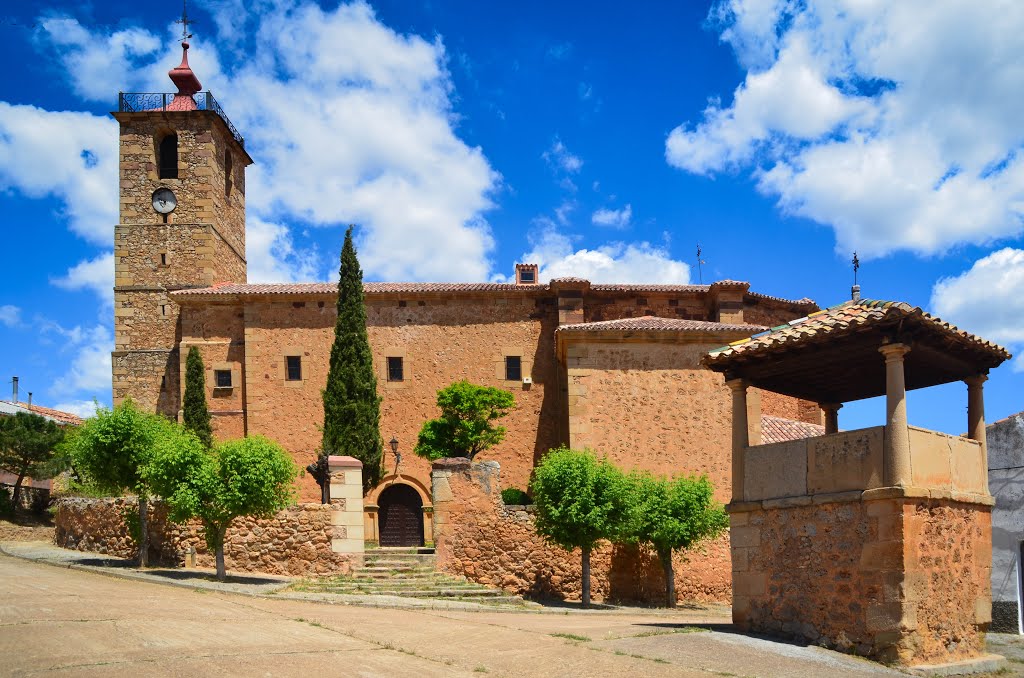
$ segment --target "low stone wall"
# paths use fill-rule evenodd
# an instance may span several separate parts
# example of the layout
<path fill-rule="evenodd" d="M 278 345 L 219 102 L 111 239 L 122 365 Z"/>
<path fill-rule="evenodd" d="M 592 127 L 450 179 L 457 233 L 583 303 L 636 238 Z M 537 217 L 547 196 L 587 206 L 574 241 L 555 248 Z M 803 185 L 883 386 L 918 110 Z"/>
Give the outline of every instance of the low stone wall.
<path fill-rule="evenodd" d="M 225 556 L 226 570 L 298 576 L 346 574 L 351 571 L 353 555 L 333 552 L 331 540 L 346 537 L 340 516 L 345 512 L 345 503 L 319 504 L 295 505 L 268 519 L 236 518 L 226 535 Z M 57 502 L 55 543 L 61 547 L 131 558 L 137 554 L 137 547 L 127 528 L 124 514 L 138 515 L 136 498 L 95 499 L 65 498 Z M 196 566 L 214 568 L 214 554 L 207 549 L 200 524 L 196 521 L 178 525 L 167 521 L 165 507 L 159 502 L 152 502 L 148 520 L 151 563 L 178 567 L 187 565 L 194 548 Z"/>
<path fill-rule="evenodd" d="M 795 638 L 881 660 L 909 664 L 952 661 L 977 656 L 983 651 L 983 632 L 990 620 L 989 578 L 991 558 L 989 507 L 926 497 L 898 497 L 761 508 L 747 511 L 731 509 L 735 623 L 742 629 Z"/>
<path fill-rule="evenodd" d="M 498 586 L 510 592 L 535 597 L 578 600 L 581 596 L 581 563 L 579 550 L 568 551 L 545 543 L 535 532 L 532 507 L 506 507 L 500 498 L 499 467 L 495 462 L 468 463 L 458 460 L 442 460 L 434 464 L 432 479 L 434 508 L 434 533 L 438 569 L 482 584 Z M 592 595 L 595 601 L 607 600 L 664 604 L 664 576 L 656 556 L 645 549 L 604 544 L 592 553 Z M 730 598 L 729 542 L 727 535 L 686 555 L 676 554 L 675 561 L 677 599 L 710 602 L 728 602 Z"/>
<path fill-rule="evenodd" d="M 51 497 L 51 491 L 44 487 L 35 487 L 26 483 L 22 485 L 19 498 L 19 504 L 22 509 L 36 513 L 42 513 L 49 505 Z M 14 486 L 3 482 L 0 486 L 6 489 L 10 497 L 13 498 Z"/>

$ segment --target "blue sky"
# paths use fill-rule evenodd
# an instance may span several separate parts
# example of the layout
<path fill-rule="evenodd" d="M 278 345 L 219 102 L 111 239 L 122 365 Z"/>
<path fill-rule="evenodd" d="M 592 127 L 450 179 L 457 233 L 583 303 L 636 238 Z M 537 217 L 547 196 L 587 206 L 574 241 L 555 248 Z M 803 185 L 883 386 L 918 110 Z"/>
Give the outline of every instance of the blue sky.
<path fill-rule="evenodd" d="M 860 252 L 864 296 L 906 300 L 1019 352 L 1024 348 L 1024 160 L 1019 112 L 1024 106 L 1024 69 L 1019 58 L 1024 6 L 1008 3 L 725 0 L 717 3 L 551 3 L 386 2 L 319 5 L 312 2 L 196 0 L 190 64 L 245 137 L 256 163 L 247 176 L 249 281 L 332 280 L 345 224 L 357 223 L 361 260 L 369 280 L 504 280 L 519 260 L 541 263 L 543 278 L 569 274 L 616 282 L 697 282 L 696 245 L 703 247 L 703 280 L 742 279 L 756 291 L 831 305 L 849 297 L 851 251 Z M 26 3 L 8 7 L 0 25 L 0 59 L 15 66 L 0 97 L 0 208 L 3 214 L 5 284 L 0 295 L 0 376 L 16 375 L 41 404 L 81 410 L 94 398 L 110 403 L 112 235 L 116 218 L 116 125 L 109 115 L 119 91 L 170 91 L 166 71 L 179 62 L 175 3 Z M 965 426 L 966 387 L 957 384 L 910 395 L 910 422 L 958 434 Z M 1024 409 L 1020 393 L 1022 360 L 995 370 L 986 388 L 989 421 Z M 843 428 L 881 423 L 884 405 L 875 400 L 848 405 L 840 415 Z"/>

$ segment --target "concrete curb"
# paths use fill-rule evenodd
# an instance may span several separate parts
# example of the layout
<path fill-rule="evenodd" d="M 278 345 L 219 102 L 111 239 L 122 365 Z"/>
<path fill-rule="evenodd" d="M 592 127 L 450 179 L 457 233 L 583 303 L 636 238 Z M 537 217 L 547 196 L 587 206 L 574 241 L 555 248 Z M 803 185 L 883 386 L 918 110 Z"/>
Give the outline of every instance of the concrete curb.
<path fill-rule="evenodd" d="M 1002 655 L 988 654 L 975 658 L 956 662 L 928 665 L 918 665 L 906 668 L 907 673 L 920 676 L 954 676 L 984 673 L 997 673 L 1009 664 Z"/>
<path fill-rule="evenodd" d="M 74 551 L 39 542 L 0 542 L 0 554 L 10 557 L 51 566 L 88 572 L 115 578 L 207 591 L 270 599 L 292 600 L 330 605 L 344 605 L 388 609 L 481 612 L 507 612 L 563 615 L 576 614 L 589 615 L 642 614 L 654 617 L 677 617 L 688 610 L 678 609 L 673 611 L 643 608 L 626 608 L 607 606 L 603 609 L 582 610 L 565 607 L 544 607 L 537 603 L 526 602 L 522 607 L 430 599 L 413 599 L 395 596 L 354 595 L 321 593 L 277 593 L 299 579 L 274 575 L 253 575 L 262 578 L 278 579 L 281 583 L 272 587 L 263 584 L 264 590 L 246 590 L 239 588 L 242 584 L 221 583 L 198 578 L 188 581 L 176 580 L 156 575 L 156 571 L 173 571 L 169 568 L 153 568 L 153 573 L 128 568 L 116 570 L 101 566 L 86 565 L 69 560 L 62 560 L 40 554 L 34 555 L 10 548 L 14 544 L 35 544 L 47 550 L 72 556 L 80 554 L 82 558 L 105 559 L 115 563 L 125 560 L 97 553 Z M 185 572 L 208 573 L 212 575 L 212 571 L 190 568 Z"/>

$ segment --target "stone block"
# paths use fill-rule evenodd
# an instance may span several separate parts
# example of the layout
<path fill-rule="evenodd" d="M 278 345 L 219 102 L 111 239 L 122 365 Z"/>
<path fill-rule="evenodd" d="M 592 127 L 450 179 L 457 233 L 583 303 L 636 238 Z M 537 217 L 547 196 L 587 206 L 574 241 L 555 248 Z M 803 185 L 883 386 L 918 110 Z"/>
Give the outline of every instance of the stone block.
<path fill-rule="evenodd" d="M 884 427 L 872 427 L 807 440 L 807 489 L 811 494 L 860 490 L 881 486 L 882 482 L 882 458 Z"/>
<path fill-rule="evenodd" d="M 365 550 L 365 545 L 363 539 L 341 538 L 331 539 L 331 550 L 335 553 L 363 553 Z"/>
<path fill-rule="evenodd" d="M 976 598 L 974 606 L 974 620 L 976 624 L 990 624 L 992 620 L 992 604 L 991 597 L 986 596 Z"/>
<path fill-rule="evenodd" d="M 745 526 L 743 527 L 737 527 L 730 530 L 730 541 L 732 548 L 756 548 L 760 543 L 760 529 L 756 527 Z"/>
<path fill-rule="evenodd" d="M 863 570 L 873 571 L 882 570 L 897 570 L 903 567 L 904 554 L 903 543 L 899 541 L 887 541 L 885 542 L 876 542 L 864 544 L 861 551 L 860 566 Z"/>
<path fill-rule="evenodd" d="M 733 575 L 733 590 L 735 596 L 757 597 L 765 595 L 767 588 L 767 574 L 762 572 L 740 572 Z"/>
<path fill-rule="evenodd" d="M 748 501 L 807 495 L 806 441 L 793 441 L 788 443 L 782 443 L 747 448 L 745 457 L 744 480 L 744 500 Z"/>
<path fill-rule="evenodd" d="M 330 489 L 330 496 L 331 500 L 338 499 L 359 500 L 360 505 L 363 496 L 362 485 L 352 485 L 347 483 L 341 485 L 331 484 Z"/>
<path fill-rule="evenodd" d="M 904 626 L 905 618 L 904 606 L 900 603 L 876 603 L 867 605 L 865 617 L 865 627 L 867 631 L 873 634 L 895 631 L 899 631 Z"/>
<path fill-rule="evenodd" d="M 952 490 L 967 493 L 988 494 L 987 471 L 984 465 L 980 446 L 973 442 L 964 440 L 962 444 L 954 445 L 952 451 Z"/>
<path fill-rule="evenodd" d="M 748 570 L 749 564 L 749 549 L 745 548 L 732 548 L 731 551 L 732 571 L 737 572 L 744 572 Z"/>
<path fill-rule="evenodd" d="M 362 512 L 348 511 L 333 511 L 331 515 L 331 524 L 335 526 L 349 526 L 362 525 L 364 520 Z"/>

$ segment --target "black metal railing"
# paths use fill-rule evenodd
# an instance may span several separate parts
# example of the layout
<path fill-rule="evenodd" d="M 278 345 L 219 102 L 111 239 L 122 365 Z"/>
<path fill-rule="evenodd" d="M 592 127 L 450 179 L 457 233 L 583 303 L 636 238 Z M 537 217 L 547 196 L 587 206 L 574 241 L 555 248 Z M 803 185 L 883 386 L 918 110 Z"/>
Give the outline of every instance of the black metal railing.
<path fill-rule="evenodd" d="M 160 110 L 167 110 L 176 95 L 172 93 L 152 93 L 120 92 L 119 97 L 118 108 L 119 112 L 138 112 Z M 244 147 L 244 140 L 232 123 L 220 105 L 209 91 L 196 93 L 192 98 L 196 105 L 197 110 L 207 110 L 216 113 L 225 123 L 235 140 Z"/>

